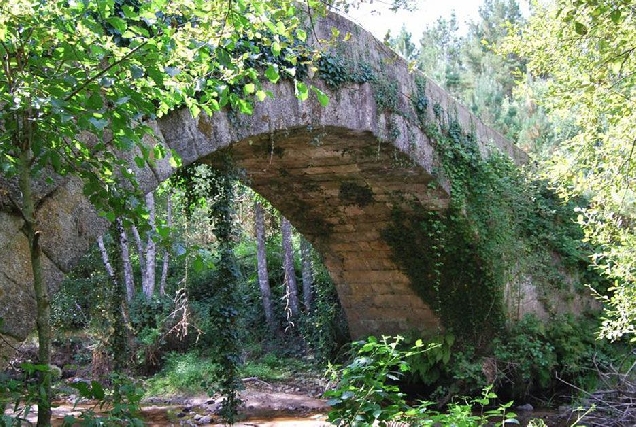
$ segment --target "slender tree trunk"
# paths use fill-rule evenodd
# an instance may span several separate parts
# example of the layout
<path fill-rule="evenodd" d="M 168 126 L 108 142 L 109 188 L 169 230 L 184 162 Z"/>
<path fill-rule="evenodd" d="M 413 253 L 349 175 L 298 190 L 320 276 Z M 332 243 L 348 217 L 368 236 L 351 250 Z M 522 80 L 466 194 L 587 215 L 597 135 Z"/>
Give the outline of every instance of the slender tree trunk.
<path fill-rule="evenodd" d="M 300 238 L 300 247 L 302 263 L 302 273 L 303 295 L 303 301 L 305 310 L 308 314 L 311 310 L 313 305 L 313 268 L 311 254 L 311 246 L 307 240 L 303 237 Z"/>
<path fill-rule="evenodd" d="M 111 264 L 109 256 L 103 240 L 103 236 L 99 236 L 97 240 L 102 259 L 111 283 L 113 291 L 111 302 L 111 314 L 114 325 L 112 338 L 107 340 L 112 352 L 115 372 L 123 372 L 127 352 L 126 339 L 126 327 L 128 315 L 128 309 L 124 294 L 123 288 L 118 272 L 121 274 L 124 260 L 122 252 L 122 258 L 119 260 L 115 257 L 116 268 Z M 120 223 L 118 221 L 118 229 Z"/>
<path fill-rule="evenodd" d="M 114 368 L 115 373 L 123 373 L 126 368 L 129 351 L 128 344 L 130 338 L 128 333 L 129 317 L 128 303 L 126 299 L 126 293 L 124 285 L 122 281 L 122 272 L 125 271 L 124 266 L 125 260 L 121 252 L 122 257 L 115 257 L 114 263 L 115 265 L 113 278 L 112 282 L 113 290 L 111 302 L 111 311 L 113 318 L 113 333 L 110 345 L 113 356 Z"/>
<path fill-rule="evenodd" d="M 139 232 L 136 226 L 132 224 L 131 229 L 133 233 L 138 254 L 138 259 L 143 278 L 143 273 L 145 270 L 145 255 L 144 246 Z"/>
<path fill-rule="evenodd" d="M 155 205 L 153 193 L 147 194 L 145 199 L 149 214 L 149 218 L 148 220 L 150 228 L 146 242 L 145 253 L 145 270 L 142 270 L 142 287 L 146 298 L 150 299 L 154 293 L 156 278 L 156 245 L 154 241 L 155 223 Z"/>
<path fill-rule="evenodd" d="M 37 225 L 34 197 L 32 193 L 32 178 L 30 174 L 30 166 L 32 162 L 33 156 L 30 146 L 30 140 L 24 146 L 21 157 L 21 171 L 19 181 L 19 185 L 22 196 L 22 211 L 25 222 L 24 230 L 28 240 L 33 278 L 33 283 L 36 300 L 37 311 L 36 316 L 36 324 L 38 336 L 38 364 L 45 366 L 45 370 L 39 372 L 38 379 L 39 392 L 37 400 L 38 406 L 38 412 L 37 427 L 48 427 L 51 422 L 51 402 L 52 398 L 50 365 L 51 359 L 51 343 L 52 335 L 50 321 L 51 312 L 47 285 L 44 280 L 41 248 L 39 242 L 41 233 Z"/>
<path fill-rule="evenodd" d="M 122 264 L 125 288 L 126 288 L 126 301 L 129 302 L 133 299 L 135 291 L 134 278 L 132 265 L 130 257 L 128 238 L 125 228 L 123 226 L 123 221 L 118 217 L 116 221 L 119 239 L 120 251 L 122 260 Z"/>
<path fill-rule="evenodd" d="M 115 272 L 110 262 L 106 248 L 103 240 L 103 236 L 101 234 L 97 239 L 98 245 L 102 258 L 103 263 L 106 269 L 108 275 L 110 279 L 114 282 L 116 281 Z"/>
<path fill-rule="evenodd" d="M 257 245 L 257 267 L 259 286 L 261 294 L 266 322 L 270 332 L 274 332 L 276 328 L 273 309 L 267 264 L 265 234 L 265 226 L 263 208 L 261 202 L 255 201 L 255 222 Z"/>
<path fill-rule="evenodd" d="M 284 262 L 283 266 L 285 274 L 286 297 L 288 302 L 289 309 L 291 312 L 292 317 L 296 317 L 298 313 L 299 309 L 297 290 L 296 276 L 295 276 L 291 225 L 287 219 L 281 216 L 281 224 L 280 222 L 282 243 Z"/>
<path fill-rule="evenodd" d="M 164 251 L 162 265 L 162 271 L 160 281 L 160 295 L 165 295 L 166 280 L 167 280 L 169 264 L 170 253 L 167 247 Z M 172 228 L 172 193 L 169 191 L 167 201 L 167 224 L 168 228 Z"/>

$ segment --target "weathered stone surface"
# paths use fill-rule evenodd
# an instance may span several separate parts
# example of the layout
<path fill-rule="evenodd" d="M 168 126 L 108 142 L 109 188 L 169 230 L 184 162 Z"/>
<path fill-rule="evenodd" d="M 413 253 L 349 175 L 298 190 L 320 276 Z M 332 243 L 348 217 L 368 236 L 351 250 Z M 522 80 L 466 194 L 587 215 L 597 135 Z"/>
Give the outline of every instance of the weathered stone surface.
<path fill-rule="evenodd" d="M 41 242 L 43 252 L 64 272 L 69 272 L 74 266 L 79 258 L 88 250 L 90 243 L 107 229 L 108 225 L 107 221 L 99 217 L 90 203 L 82 194 L 82 183 L 76 179 L 68 179 L 63 186 L 58 187 L 54 195 L 46 199 L 38 209 L 37 220 L 45 231 L 42 235 Z"/>
<path fill-rule="evenodd" d="M 488 128 L 431 81 L 426 81 L 425 93 L 421 93 L 405 62 L 369 34 L 342 17 L 330 15 L 316 25 L 315 32 L 318 38 L 331 38 L 331 27 L 338 27 L 342 36 L 351 33 L 351 42 L 342 41 L 330 48 L 333 54 L 345 57 L 354 64 L 365 64 L 377 74 L 376 82 L 360 84 L 348 83 L 334 91 L 318 80 L 307 81 L 330 95 L 330 104 L 324 108 L 312 97 L 304 102 L 297 100 L 292 82 L 265 85 L 275 96 L 256 104 L 253 115 L 245 116 L 232 112 L 192 118 L 186 110 L 175 111 L 153 124 L 158 139 L 146 138 L 149 145 L 162 143 L 177 152 L 185 164 L 200 161 L 216 164 L 227 151 L 245 172 L 245 182 L 271 201 L 321 253 L 336 285 L 354 338 L 373 332 L 390 334 L 412 329 L 435 332 L 441 328 L 438 317 L 412 290 L 409 279 L 393 261 L 395 256 L 383 237 L 396 207 L 408 212 L 416 206 L 434 210 L 445 209 L 449 200 L 450 182 L 442 175 L 434 144 L 423 130 L 423 119 L 430 126 L 456 119 L 462 128 L 473 130 L 484 156 L 497 148 L 522 163 L 527 157 L 497 133 Z M 38 186 L 40 224 L 49 285 L 53 290 L 61 282 L 62 273 L 72 268 L 94 238 L 106 229 L 107 223 L 100 219 L 82 194 L 80 182 L 54 176 L 54 184 Z M 34 305 L 26 240 L 20 230 L 23 222 L 12 207 L 9 195 L 16 196 L 14 183 L 0 178 L 0 317 L 5 318 L 2 335 L 23 339 L 32 328 Z M 173 172 L 168 158 L 162 158 L 144 170 L 132 165 L 144 190 L 150 191 Z M 416 113 L 412 100 L 421 95 L 429 100 L 426 116 Z M 377 97 L 378 83 L 394 88 L 387 94 Z M 135 158 L 133 152 L 124 154 L 126 158 Z M 384 108 L 390 100 L 393 108 Z"/>
<path fill-rule="evenodd" d="M 21 232 L 14 233 L 9 239 L 3 241 L 2 250 L 0 254 L 0 301 L 0 318 L 4 319 L 3 332 L 18 339 L 23 339 L 35 328 L 35 315 L 36 311 L 35 298 L 32 283 L 33 278 L 29 260 L 29 251 L 27 239 Z M 65 275 L 45 255 L 43 259 L 44 273 L 44 279 L 49 286 L 49 292 L 56 292 Z"/>

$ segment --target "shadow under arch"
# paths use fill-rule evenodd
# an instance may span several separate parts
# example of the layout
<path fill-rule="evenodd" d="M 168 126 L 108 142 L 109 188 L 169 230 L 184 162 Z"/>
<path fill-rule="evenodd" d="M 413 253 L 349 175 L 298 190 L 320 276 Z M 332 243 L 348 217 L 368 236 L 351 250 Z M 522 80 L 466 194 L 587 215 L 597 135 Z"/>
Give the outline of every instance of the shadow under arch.
<path fill-rule="evenodd" d="M 373 134 L 343 128 L 327 127 L 317 130 L 304 127 L 244 139 L 198 160 L 215 167 L 229 157 L 246 184 L 270 201 L 320 253 L 335 284 L 346 315 L 352 337 L 357 338 L 369 334 L 394 334 L 411 330 L 434 332 L 440 329 L 439 318 L 411 288 L 409 279 L 394 261 L 396 255 L 384 238 L 386 229 L 392 224 L 392 212 L 396 209 L 409 211 L 418 205 L 437 210 L 443 207 L 445 193 L 439 189 L 432 176 L 389 143 L 380 143 Z"/>

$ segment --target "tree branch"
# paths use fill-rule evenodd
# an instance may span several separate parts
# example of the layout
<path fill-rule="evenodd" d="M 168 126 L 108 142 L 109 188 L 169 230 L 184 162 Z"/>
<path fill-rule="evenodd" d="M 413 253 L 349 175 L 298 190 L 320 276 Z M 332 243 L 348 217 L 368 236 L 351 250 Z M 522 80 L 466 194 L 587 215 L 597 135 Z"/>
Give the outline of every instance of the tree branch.
<path fill-rule="evenodd" d="M 93 82 L 104 75 L 113 68 L 118 65 L 120 65 L 135 54 L 137 51 L 147 44 L 149 40 L 147 38 L 139 45 L 128 52 L 128 53 L 118 60 L 114 62 L 98 73 L 86 81 L 63 99 L 67 102 Z"/>

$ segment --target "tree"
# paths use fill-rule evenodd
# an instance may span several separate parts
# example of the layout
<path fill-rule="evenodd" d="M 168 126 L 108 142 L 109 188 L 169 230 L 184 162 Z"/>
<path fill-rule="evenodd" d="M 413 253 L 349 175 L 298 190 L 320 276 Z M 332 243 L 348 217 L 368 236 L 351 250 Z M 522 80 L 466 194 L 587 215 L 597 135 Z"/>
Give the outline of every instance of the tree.
<path fill-rule="evenodd" d="M 419 41 L 420 45 L 416 59 L 416 65 L 421 71 L 440 84 L 456 96 L 460 92 L 461 82 L 460 73 L 463 67 L 461 53 L 461 46 L 464 40 L 459 33 L 459 28 L 454 12 L 449 19 L 439 18 L 434 25 L 427 27 L 423 32 Z"/>
<path fill-rule="evenodd" d="M 50 311 L 47 285 L 44 281 L 40 243 L 41 235 L 36 209 L 35 181 L 56 175 L 80 177 L 84 182 L 84 192 L 98 209 L 111 221 L 120 215 L 124 219 L 144 217 L 133 167 L 143 167 L 166 154 L 163 147 L 143 138 L 153 133 L 144 120 L 156 118 L 183 104 L 195 115 L 201 111 L 210 114 L 226 106 L 243 113 L 252 112 L 252 96 L 262 99 L 267 95 L 260 84 L 262 75 L 274 83 L 280 78 L 275 59 L 287 48 L 287 61 L 297 64 L 292 48 L 296 41 L 305 41 L 306 31 L 301 28 L 300 4 L 286 0 L 275 1 L 253 0 L 247 2 L 158 0 L 144 1 L 48 1 L 11 0 L 0 3 L 0 171 L 5 178 L 19 180 L 19 194 L 12 195 L 14 207 L 22 216 L 29 247 L 38 312 L 36 321 L 40 346 L 38 363 L 48 366 L 50 359 Z M 50 372 L 44 372 L 40 379 L 42 393 L 39 402 L 38 427 L 50 424 Z M 133 165 L 120 154 L 123 149 L 133 153 Z M 304 6 L 321 8 L 320 1 L 306 0 Z M 272 55 L 258 56 L 266 48 Z M 251 64 L 248 59 L 265 58 Z"/>
<path fill-rule="evenodd" d="M 448 19 L 440 18 L 433 24 L 426 27 L 422 33 L 417 47 L 411 45 L 411 35 L 404 30 L 395 38 L 389 38 L 390 45 L 409 60 L 413 60 L 416 67 L 451 93 L 486 123 L 497 129 L 503 134 L 515 142 L 523 132 L 523 143 L 527 146 L 545 134 L 546 124 L 542 112 L 526 101 L 526 93 L 520 96 L 512 91 L 516 85 L 515 77 L 523 74 L 523 61 L 516 55 L 498 55 L 496 49 L 515 24 L 523 22 L 519 6 L 516 0 L 487 0 L 479 10 L 479 19 L 469 23 L 469 28 L 466 34 L 461 33 L 454 13 Z M 532 132 L 539 126 L 538 136 Z"/>
<path fill-rule="evenodd" d="M 168 248 L 164 248 L 164 251 L 162 263 L 162 268 L 160 280 L 160 295 L 164 296 L 166 292 L 166 283 L 168 275 L 170 258 L 170 252 Z M 172 229 L 172 193 L 170 190 L 167 195 L 166 214 L 166 225 L 168 229 Z"/>
<path fill-rule="evenodd" d="M 312 250 L 310 243 L 305 238 L 301 236 L 300 241 L 300 247 L 302 266 L 303 299 L 303 302 L 306 313 L 310 313 L 313 307 L 313 273 Z"/>
<path fill-rule="evenodd" d="M 123 225 L 123 222 L 121 218 L 116 218 L 116 225 L 117 231 L 119 238 L 119 245 L 121 257 L 123 273 L 123 278 L 126 291 L 126 301 L 129 303 L 134 296 L 135 292 L 133 270 L 130 255 L 127 233 Z"/>
<path fill-rule="evenodd" d="M 295 318 L 299 312 L 299 305 L 296 276 L 294 266 L 294 254 L 292 240 L 292 228 L 290 223 L 285 217 L 281 215 L 280 225 L 283 256 L 283 262 L 285 289 L 285 297 L 287 302 L 289 313 L 288 317 Z"/>
<path fill-rule="evenodd" d="M 265 225 L 263 207 L 260 201 L 256 199 L 254 208 L 255 214 L 255 222 L 257 250 L 257 269 L 258 279 L 266 322 L 270 332 L 274 332 L 276 328 L 276 322 L 274 318 L 274 313 L 271 294 L 271 290 L 269 282 L 269 275 L 267 267 Z"/>
<path fill-rule="evenodd" d="M 527 26 L 522 27 L 520 34 L 510 38 L 506 50 L 527 58 L 529 72 L 533 78 L 544 80 L 547 89 L 535 99 L 562 128 L 557 129 L 558 146 L 552 158 L 543 162 L 545 174 L 566 198 L 583 195 L 590 201 L 588 207 L 580 210 L 579 221 L 586 231 L 586 239 L 598 248 L 592 260 L 596 267 L 615 283 L 611 297 L 605 299 L 607 307 L 601 335 L 613 339 L 626 335 L 636 339 L 636 192 L 633 186 L 636 163 L 634 152 L 636 137 L 636 105 L 633 94 L 636 87 L 636 34 L 633 30 L 636 14 L 631 1 L 580 0 L 575 2 L 555 1 L 547 5 L 537 4 Z"/>
<path fill-rule="evenodd" d="M 140 256 L 140 260 L 143 256 L 142 270 L 141 273 L 142 291 L 147 299 L 151 299 L 155 292 L 156 278 L 156 237 L 155 204 L 154 193 L 148 193 L 145 197 L 146 207 L 149 213 L 148 220 L 149 229 L 147 230 L 146 243 L 141 245 L 142 249 Z"/>
<path fill-rule="evenodd" d="M 397 36 L 394 38 L 390 36 L 390 31 L 386 34 L 385 38 L 385 42 L 391 45 L 396 52 L 403 56 L 406 60 L 410 61 L 414 60 L 418 53 L 415 45 L 410 38 L 412 37 L 411 33 L 407 31 L 406 26 L 403 25 L 400 30 Z"/>

